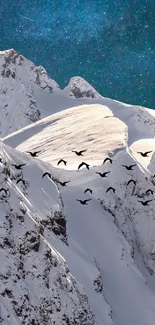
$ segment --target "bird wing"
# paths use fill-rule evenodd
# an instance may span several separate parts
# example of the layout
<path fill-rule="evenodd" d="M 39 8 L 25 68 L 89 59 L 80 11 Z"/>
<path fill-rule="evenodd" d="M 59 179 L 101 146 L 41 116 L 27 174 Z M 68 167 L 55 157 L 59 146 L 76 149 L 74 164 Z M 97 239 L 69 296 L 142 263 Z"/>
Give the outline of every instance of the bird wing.
<path fill-rule="evenodd" d="M 145 154 L 151 153 L 152 151 L 153 150 L 145 152 Z"/>
<path fill-rule="evenodd" d="M 80 163 L 78 167 L 78 169 L 81 169 L 79 168 L 83 166 L 83 163 Z"/>
<path fill-rule="evenodd" d="M 109 160 L 111 163 L 112 161 L 112 159 L 111 159 L 108 157 L 104 159 L 103 163 L 104 163 Z"/>
<path fill-rule="evenodd" d="M 80 154 L 87 151 L 87 149 L 79 151 Z"/>
<path fill-rule="evenodd" d="M 92 199 L 89 199 L 85 200 L 85 202 L 87 202 L 91 200 Z"/>
<path fill-rule="evenodd" d="M 146 204 L 152 201 L 153 200 L 148 200 L 144 202 L 146 203 Z"/>
<path fill-rule="evenodd" d="M 25 162 L 24 164 L 20 164 L 19 167 L 25 166 L 26 164 Z"/>

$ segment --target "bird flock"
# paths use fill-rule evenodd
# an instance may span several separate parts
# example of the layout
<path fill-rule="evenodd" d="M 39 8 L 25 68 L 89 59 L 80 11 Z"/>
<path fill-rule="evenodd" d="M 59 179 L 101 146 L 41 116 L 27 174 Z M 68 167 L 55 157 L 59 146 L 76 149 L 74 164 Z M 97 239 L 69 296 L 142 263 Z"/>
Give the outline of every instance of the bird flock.
<path fill-rule="evenodd" d="M 132 171 L 137 165 L 138 164 L 134 164 L 130 165 L 120 165 L 128 171 Z M 88 199 L 83 199 L 85 200 L 77 199 L 76 200 L 78 203 L 79 201 L 81 205 L 87 205 L 89 201 L 93 200 L 90 198 Z M 17 170 L 22 170 L 22 168 L 27 164 L 25 163 L 17 165 L 18 164 L 10 164 Z M 81 167 L 85 166 L 88 170 L 90 169 L 90 165 L 82 160 L 78 167 L 78 171 Z M 102 172 L 96 172 L 96 174 L 100 176 L 102 178 L 106 178 L 111 171 L 100 173 Z M 87 149 L 83 150 L 77 151 L 76 150 L 72 150 L 72 152 L 76 154 L 78 156 L 83 156 L 83 153 L 87 151 Z M 34 151 L 36 152 L 27 151 L 33 158 L 38 157 L 38 154 L 42 152 L 40 151 Z M 153 199 L 144 201 L 141 200 L 137 201 L 143 205 L 143 206 L 147 206 L 152 200 Z M 69 180 L 63 182 L 57 179 L 57 183 L 64 187 L 70 182 Z M 136 152 L 138 153 L 143 157 L 148 157 L 148 154 L 152 152 L 153 151 L 148 151 L 144 152 Z M 26 181 L 22 178 L 21 177 L 17 180 L 16 184 L 20 183 L 20 182 L 24 185 L 26 185 Z M 131 179 L 126 183 L 127 187 L 130 183 L 133 183 L 135 187 L 137 183 L 137 181 L 133 179 Z M 113 160 L 108 157 L 104 159 L 103 164 L 107 162 L 109 162 L 112 166 Z M 57 164 L 59 166 L 62 162 L 65 166 L 67 165 L 67 161 L 63 159 L 60 159 Z M 47 176 L 51 179 L 52 179 L 52 175 L 48 172 L 44 172 L 42 176 L 43 179 L 46 175 Z M 106 193 L 110 191 L 116 192 L 116 190 L 114 187 L 110 186 L 111 187 L 107 188 Z M 85 189 L 84 194 L 88 193 L 92 194 L 93 190 L 89 188 Z M 145 191 L 145 195 L 152 194 L 153 196 L 153 190 L 149 189 Z M 4 191 L 7 196 L 8 189 L 2 188 L 0 188 L 0 192 Z M 0 157 L 0 161 L 2 164 L 2 160 Z"/>
<path fill-rule="evenodd" d="M 126 169 L 128 171 L 132 171 L 137 165 L 138 164 L 134 164 L 130 165 L 122 165 L 122 167 Z M 71 151 L 74 153 L 78 156 L 83 156 L 83 154 L 88 150 L 86 149 L 78 151 L 74 150 Z M 86 167 L 88 171 L 90 169 L 90 165 L 87 163 L 83 161 L 79 164 L 78 169 L 79 170 L 82 166 Z M 77 199 L 75 200 L 81 203 L 81 205 L 87 205 L 89 201 L 93 200 L 92 199 L 88 199 L 80 200 L 82 199 Z M 101 178 L 105 178 L 111 171 L 100 173 L 102 172 L 96 172 Z M 138 153 L 143 157 L 147 157 L 149 156 L 147 155 L 153 151 L 148 151 L 144 152 L 136 152 Z M 149 202 L 153 201 L 152 200 L 148 200 L 144 201 L 139 200 L 138 202 L 142 204 L 143 206 L 147 206 Z M 130 179 L 127 183 L 126 185 L 129 186 L 130 183 L 133 183 L 135 187 L 137 185 L 137 181 L 133 179 Z M 110 158 L 108 157 L 104 159 L 103 164 L 107 162 L 109 162 L 111 165 L 113 162 L 114 161 Z M 67 165 L 67 161 L 63 159 L 60 159 L 57 164 L 58 165 L 62 163 L 64 163 L 65 167 Z M 66 186 L 70 181 L 60 182 L 62 181 L 56 181 L 62 186 Z M 107 188 L 106 193 L 107 193 L 110 191 L 116 192 L 116 190 L 114 187 L 110 186 L 111 187 Z M 92 189 L 88 188 L 84 191 L 84 193 L 85 195 L 88 191 L 91 195 L 93 193 Z M 52 177 L 50 173 L 46 172 L 45 172 L 42 177 L 46 176 L 46 175 L 51 178 Z M 148 189 L 145 194 L 147 194 L 146 195 L 151 193 L 153 196 L 153 191 L 150 189 Z"/>

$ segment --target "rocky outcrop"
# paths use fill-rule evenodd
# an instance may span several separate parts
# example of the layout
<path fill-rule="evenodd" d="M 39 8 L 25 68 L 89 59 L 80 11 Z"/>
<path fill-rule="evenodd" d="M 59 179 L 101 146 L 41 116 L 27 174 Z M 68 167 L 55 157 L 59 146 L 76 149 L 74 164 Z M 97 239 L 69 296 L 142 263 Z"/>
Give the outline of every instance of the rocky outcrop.
<path fill-rule="evenodd" d="M 68 94 L 70 97 L 74 97 L 79 99 L 82 98 L 87 97 L 85 98 L 97 99 L 100 97 L 101 97 L 97 91 L 86 81 L 83 78 L 79 77 L 75 77 L 71 78 L 69 83 L 67 87 L 65 88 L 68 92 Z"/>

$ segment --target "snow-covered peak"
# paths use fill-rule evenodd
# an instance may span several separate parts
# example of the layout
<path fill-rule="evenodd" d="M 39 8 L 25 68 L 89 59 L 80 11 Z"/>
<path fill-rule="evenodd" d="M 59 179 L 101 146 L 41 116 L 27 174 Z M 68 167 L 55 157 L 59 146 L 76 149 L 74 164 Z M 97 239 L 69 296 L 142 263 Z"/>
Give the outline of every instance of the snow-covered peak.
<path fill-rule="evenodd" d="M 17 52 L 12 49 L 6 51 L 0 52 L 0 119 L 0 136 L 2 137 L 15 131 L 29 124 L 34 122 L 47 115 L 46 110 L 41 110 L 39 106 L 36 101 L 36 92 L 42 91 L 51 93 L 55 90 L 59 89 L 57 83 L 49 78 L 45 69 L 41 66 L 37 67 L 31 62 L 25 58 Z"/>
<path fill-rule="evenodd" d="M 101 97 L 97 91 L 85 80 L 82 78 L 78 76 L 76 77 L 72 77 L 70 80 L 68 86 L 64 89 L 68 91 L 68 95 L 71 97 L 78 98 L 78 99 L 83 98 L 89 98 L 98 99 Z"/>

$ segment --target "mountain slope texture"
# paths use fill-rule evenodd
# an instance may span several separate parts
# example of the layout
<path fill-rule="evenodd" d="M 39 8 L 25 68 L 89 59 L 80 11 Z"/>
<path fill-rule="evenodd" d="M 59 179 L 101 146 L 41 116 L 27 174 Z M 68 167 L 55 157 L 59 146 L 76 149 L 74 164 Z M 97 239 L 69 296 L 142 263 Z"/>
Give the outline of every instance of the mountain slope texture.
<path fill-rule="evenodd" d="M 103 97 L 81 77 L 73 77 L 65 89 L 60 89 L 56 82 L 51 80 L 43 67 L 38 67 L 12 49 L 0 53 L 0 132 L 1 136 L 0 147 L 0 277 L 0 324 L 5 325 L 136 325 L 153 325 L 155 317 L 155 203 L 154 199 L 155 185 L 155 119 L 154 112 L 147 108 L 129 105 Z"/>

